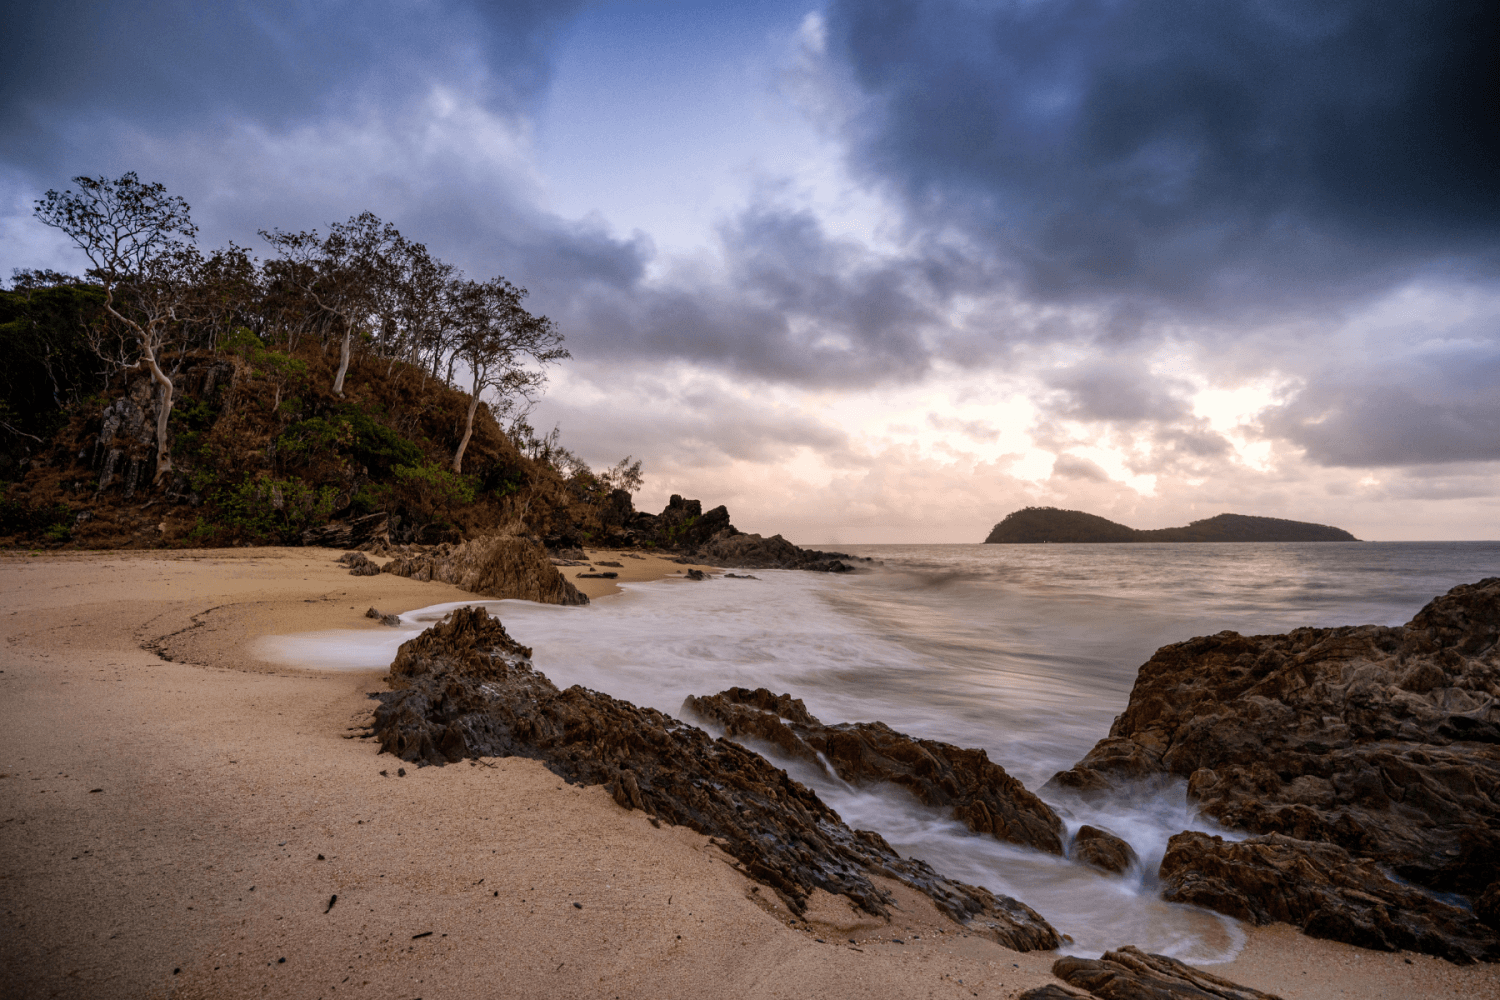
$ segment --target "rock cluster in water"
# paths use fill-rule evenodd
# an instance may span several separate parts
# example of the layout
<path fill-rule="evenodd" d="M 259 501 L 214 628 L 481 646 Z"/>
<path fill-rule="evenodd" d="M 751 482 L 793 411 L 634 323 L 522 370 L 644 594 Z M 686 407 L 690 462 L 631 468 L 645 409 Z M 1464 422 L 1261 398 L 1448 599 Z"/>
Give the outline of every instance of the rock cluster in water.
<path fill-rule="evenodd" d="M 801 759 L 820 769 L 831 768 L 838 777 L 852 784 L 892 783 L 907 789 L 922 803 L 945 810 L 977 833 L 1055 854 L 1062 854 L 1061 821 L 1047 805 L 987 757 L 984 749 L 969 749 L 904 735 L 879 722 L 824 725 L 807 711 L 802 701 L 761 688 L 753 690 L 735 687 L 712 696 L 687 698 L 682 713 L 717 724 L 729 737 L 750 737 L 768 742 L 790 757 Z"/>
<path fill-rule="evenodd" d="M 658 712 L 576 686 L 561 692 L 529 663 L 530 650 L 512 641 L 500 622 L 478 608 L 460 608 L 400 648 L 375 714 L 374 733 L 383 749 L 406 761 L 438 765 L 477 756 L 520 756 L 539 760 L 570 782 L 606 785 L 621 806 L 715 837 L 748 876 L 774 889 L 795 912 L 804 912 L 808 895 L 816 888 L 846 896 L 867 913 L 886 915 L 889 898 L 872 877 L 896 878 L 927 894 L 950 917 L 1018 951 L 1057 948 L 1060 936 L 1045 920 L 1021 902 L 941 876 L 921 861 L 901 858 L 878 834 L 851 829 L 811 791 L 754 752 Z"/>
<path fill-rule="evenodd" d="M 1229 631 L 1161 648 L 1141 669 L 1127 708 L 1104 739 L 1075 767 L 1053 777 L 1047 788 L 1088 797 L 1172 777 L 1186 778 L 1189 801 L 1228 828 L 1260 835 L 1238 843 L 1186 832 L 1172 839 L 1161 869 L 1167 899 L 1201 905 L 1254 922 L 1287 921 L 1309 933 L 1372 948 L 1421 950 L 1457 961 L 1500 960 L 1496 899 L 1500 894 L 1500 577 L 1456 588 L 1426 605 L 1405 627 L 1301 628 L 1285 635 L 1246 637 Z"/>

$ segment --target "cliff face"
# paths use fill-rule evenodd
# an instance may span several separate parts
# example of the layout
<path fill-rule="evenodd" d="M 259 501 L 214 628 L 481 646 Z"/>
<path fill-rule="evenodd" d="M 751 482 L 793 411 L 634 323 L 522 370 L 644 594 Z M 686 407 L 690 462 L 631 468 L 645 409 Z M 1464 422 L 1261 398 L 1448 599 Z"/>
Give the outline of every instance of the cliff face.
<path fill-rule="evenodd" d="M 1028 507 L 1010 514 L 993 528 L 985 543 L 1115 543 L 1138 542 L 1281 542 L 1358 541 L 1350 532 L 1330 526 L 1282 519 L 1227 513 L 1174 528 L 1139 530 L 1084 512 L 1045 507 Z"/>

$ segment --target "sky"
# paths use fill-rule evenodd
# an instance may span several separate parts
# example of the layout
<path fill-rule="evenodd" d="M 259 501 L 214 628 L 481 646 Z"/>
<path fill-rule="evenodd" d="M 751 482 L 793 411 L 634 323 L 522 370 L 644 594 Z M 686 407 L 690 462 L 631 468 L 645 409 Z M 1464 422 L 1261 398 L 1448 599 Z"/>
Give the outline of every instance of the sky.
<path fill-rule="evenodd" d="M 1231 512 L 1331 523 L 1371 540 L 1500 539 L 1500 59 L 1500 6 L 1462 0 L 891 0 L 751 3 L 408 0 L 189 3 L 56 0 L 13 9 L 0 76 L 0 268 L 83 269 L 66 240 L 31 217 L 35 199 L 75 177 L 137 173 L 189 201 L 205 247 L 233 241 L 267 256 L 257 230 L 319 228 L 369 209 L 477 279 L 503 275 L 530 290 L 529 307 L 556 320 L 571 352 L 530 417 L 598 468 L 630 455 L 645 461 L 639 509 L 659 510 L 672 492 L 728 507 L 737 526 L 803 543 L 978 542 L 1007 512 L 1030 505 L 1081 509 L 1145 529 Z"/>

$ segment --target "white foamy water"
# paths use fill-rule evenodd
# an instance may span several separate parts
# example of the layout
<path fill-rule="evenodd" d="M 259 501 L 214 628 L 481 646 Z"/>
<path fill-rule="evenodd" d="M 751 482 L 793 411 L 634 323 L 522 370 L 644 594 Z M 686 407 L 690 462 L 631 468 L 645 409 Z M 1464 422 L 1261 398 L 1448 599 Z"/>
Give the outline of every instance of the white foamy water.
<path fill-rule="evenodd" d="M 576 683 L 676 715 L 685 697 L 739 685 L 792 693 L 825 723 L 879 720 L 913 735 L 980 748 L 1033 790 L 1086 753 L 1124 707 L 1138 667 L 1159 645 L 1229 628 L 1249 634 L 1281 632 L 1298 626 L 1405 622 L 1429 599 L 1457 584 L 1500 574 L 1500 543 L 1364 544 L 1353 545 L 873 546 L 852 548 L 884 564 L 848 577 L 760 570 L 757 580 L 668 581 L 626 585 L 624 593 L 579 609 L 512 601 L 482 602 L 518 640 L 535 648 L 534 663 L 561 688 Z M 1104 827 L 1129 840 L 1143 862 L 1123 879 L 975 835 L 894 788 L 853 788 L 796 762 L 777 759 L 856 827 L 877 830 L 903 854 L 922 858 L 943 873 L 1022 899 L 1074 940 L 1064 950 L 1086 956 L 1127 944 L 1197 962 L 1224 961 L 1238 952 L 1244 936 L 1233 920 L 1160 900 L 1155 875 L 1168 837 L 1187 828 L 1224 833 L 1189 813 L 1181 785 L 1091 808 L 1051 799 L 1071 832 L 1084 822 Z M 312 669 L 384 669 L 401 643 L 457 605 L 439 605 L 404 613 L 400 629 L 332 631 L 262 640 L 265 654 Z"/>

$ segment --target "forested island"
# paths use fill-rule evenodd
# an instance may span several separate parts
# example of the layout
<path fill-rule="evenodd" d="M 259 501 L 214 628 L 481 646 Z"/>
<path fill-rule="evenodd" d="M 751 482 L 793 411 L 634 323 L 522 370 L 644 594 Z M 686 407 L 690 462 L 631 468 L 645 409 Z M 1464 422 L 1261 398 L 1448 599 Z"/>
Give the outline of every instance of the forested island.
<path fill-rule="evenodd" d="M 1050 507 L 1027 507 L 1011 513 L 993 528 L 984 542 L 1005 544 L 1070 543 L 1213 542 L 1306 542 L 1359 541 L 1352 534 L 1336 527 L 1292 520 L 1225 513 L 1181 527 L 1142 530 L 1129 527 L 1093 514 Z"/>

